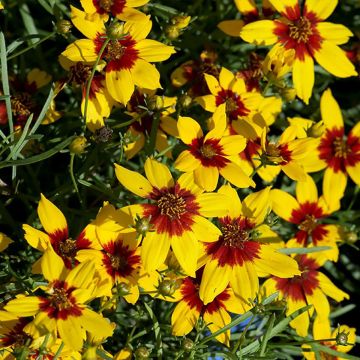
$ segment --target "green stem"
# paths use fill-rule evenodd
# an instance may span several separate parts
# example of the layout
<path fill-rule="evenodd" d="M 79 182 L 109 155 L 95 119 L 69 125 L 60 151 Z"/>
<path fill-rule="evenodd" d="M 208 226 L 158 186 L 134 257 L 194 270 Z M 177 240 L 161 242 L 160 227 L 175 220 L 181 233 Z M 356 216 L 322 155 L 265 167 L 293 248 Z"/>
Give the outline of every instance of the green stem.
<path fill-rule="evenodd" d="M 40 44 L 44 42 L 49 39 L 56 34 L 56 32 L 52 32 L 37 42 L 18 52 L 8 57 L 8 60 L 10 60 L 17 57 L 18 56 L 36 47 Z"/>
<path fill-rule="evenodd" d="M 99 52 L 96 60 L 93 66 L 91 74 L 87 84 L 86 91 L 85 99 L 84 112 L 85 128 L 86 126 L 87 114 L 88 108 L 88 104 L 90 92 L 91 85 L 95 74 L 96 69 L 104 52 L 106 47 L 110 41 L 111 40 L 110 38 L 106 38 Z"/>
<path fill-rule="evenodd" d="M 62 342 L 59 347 L 56 353 L 53 358 L 53 360 L 57 360 L 59 357 L 64 347 L 64 342 Z"/>
<path fill-rule="evenodd" d="M 257 172 L 261 167 L 262 169 L 263 163 L 260 163 L 257 167 L 256 166 L 250 176 L 251 179 Z"/>
<path fill-rule="evenodd" d="M 239 339 L 235 345 L 232 351 L 231 351 L 234 355 L 240 346 L 241 348 L 241 344 L 246 335 L 247 332 L 252 323 L 255 318 L 255 316 L 253 315 L 243 331 Z"/>
<path fill-rule="evenodd" d="M 75 155 L 74 153 L 70 153 L 70 164 L 69 168 L 70 172 L 70 176 L 76 192 L 80 203 L 83 208 L 83 202 L 81 198 L 77 184 L 77 182 L 74 175 L 74 161 Z"/>

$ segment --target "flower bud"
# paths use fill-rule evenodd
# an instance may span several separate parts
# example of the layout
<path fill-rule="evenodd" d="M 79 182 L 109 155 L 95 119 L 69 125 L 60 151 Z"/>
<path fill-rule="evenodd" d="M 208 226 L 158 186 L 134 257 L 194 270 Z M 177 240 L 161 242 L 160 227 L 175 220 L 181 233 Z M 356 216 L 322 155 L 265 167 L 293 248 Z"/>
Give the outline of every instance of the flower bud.
<path fill-rule="evenodd" d="M 87 141 L 86 137 L 82 136 L 78 136 L 72 141 L 69 147 L 71 153 L 78 155 L 80 155 L 84 152 L 87 145 Z"/>
<path fill-rule="evenodd" d="M 148 109 L 152 111 L 159 110 L 161 110 L 164 106 L 164 101 L 162 96 L 154 95 L 156 96 L 149 97 L 147 100 Z"/>
<path fill-rule="evenodd" d="M 338 345 L 345 346 L 349 345 L 348 344 L 348 337 L 349 333 L 345 333 L 344 331 L 337 333 L 336 338 L 335 337 L 337 346 Z"/>
<path fill-rule="evenodd" d="M 135 354 L 135 359 L 140 360 L 144 360 L 149 358 L 150 356 L 150 351 L 144 346 L 142 346 L 138 348 L 135 350 L 134 356 Z"/>
<path fill-rule="evenodd" d="M 296 96 L 296 90 L 293 88 L 286 87 L 284 88 L 279 90 L 281 94 L 285 99 L 285 100 L 289 102 L 294 100 Z"/>
<path fill-rule="evenodd" d="M 308 136 L 311 137 L 316 138 L 321 137 L 325 130 L 325 126 L 323 122 L 321 121 L 317 123 L 314 123 L 307 131 Z"/>
<path fill-rule="evenodd" d="M 107 30 L 107 34 L 109 38 L 114 40 L 118 40 L 124 37 L 124 23 L 120 22 L 113 22 Z"/>
<path fill-rule="evenodd" d="M 168 279 L 164 280 L 159 284 L 158 289 L 157 289 L 160 294 L 164 296 L 169 296 L 173 295 L 176 289 L 176 281 L 172 280 L 166 280 Z"/>
<path fill-rule="evenodd" d="M 65 19 L 61 19 L 57 21 L 56 26 L 57 32 L 62 35 L 68 34 L 71 30 L 72 26 L 72 23 L 68 20 Z"/>
<path fill-rule="evenodd" d="M 182 347 L 185 352 L 190 352 L 194 347 L 194 343 L 191 339 L 187 338 L 185 338 L 182 343 Z"/>
<path fill-rule="evenodd" d="M 184 94 L 180 96 L 179 101 L 180 106 L 184 108 L 188 108 L 191 104 L 193 100 L 189 95 L 185 94 Z"/>
<path fill-rule="evenodd" d="M 170 20 L 171 23 L 179 29 L 183 29 L 187 27 L 188 26 L 191 19 L 191 16 L 178 15 L 174 17 Z"/>
<path fill-rule="evenodd" d="M 168 39 L 173 40 L 177 39 L 180 35 L 180 30 L 177 26 L 173 25 L 167 25 L 165 29 L 165 33 Z"/>
<path fill-rule="evenodd" d="M 120 282 L 117 286 L 117 291 L 120 296 L 125 296 L 130 294 L 131 290 L 129 285 L 123 282 Z"/>

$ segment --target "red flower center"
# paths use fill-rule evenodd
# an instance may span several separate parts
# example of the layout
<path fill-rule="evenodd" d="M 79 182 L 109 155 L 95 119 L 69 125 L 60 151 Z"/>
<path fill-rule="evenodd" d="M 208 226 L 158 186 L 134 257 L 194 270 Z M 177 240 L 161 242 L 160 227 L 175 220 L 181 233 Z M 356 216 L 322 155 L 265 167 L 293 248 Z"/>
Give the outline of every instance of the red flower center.
<path fill-rule="evenodd" d="M 111 241 L 103 246 L 105 253 L 103 257 L 103 263 L 105 266 L 107 272 L 114 280 L 118 276 L 122 277 L 126 277 L 132 274 L 140 265 L 141 260 L 140 256 L 135 254 L 135 250 L 130 250 L 128 246 L 124 245 L 120 239 L 116 241 Z"/>
<path fill-rule="evenodd" d="M 106 72 L 113 71 L 117 71 L 125 69 L 131 69 L 134 65 L 138 57 L 138 51 L 139 50 L 135 49 L 136 41 L 129 35 L 124 35 L 123 39 L 115 40 L 111 40 L 107 45 L 102 55 L 102 59 L 105 59 L 107 63 Z M 101 49 L 106 38 L 105 34 L 100 34 L 94 39 L 95 49 L 96 53 L 99 53 Z"/>
<path fill-rule="evenodd" d="M 216 103 L 216 107 L 224 103 L 226 104 L 226 112 L 230 120 L 234 120 L 239 117 L 248 115 L 250 112 L 250 110 L 246 108 L 245 104 L 241 98 L 241 96 L 231 90 L 227 89 L 221 89 L 217 94 L 215 99 Z"/>
<path fill-rule="evenodd" d="M 256 225 L 247 218 L 241 217 L 233 219 L 229 217 L 224 218 L 220 219 L 220 227 L 223 235 L 219 237 L 218 241 L 211 243 L 206 243 L 206 250 L 207 254 L 212 256 L 212 258 L 217 260 L 220 266 L 230 265 L 232 267 L 236 265 L 242 266 L 245 261 L 253 261 L 253 259 L 258 257 L 258 253 L 260 249 L 260 243 L 251 240 L 251 233 Z"/>
<path fill-rule="evenodd" d="M 290 160 L 291 162 L 291 152 L 288 148 L 288 144 L 283 144 L 267 143 L 266 145 L 266 149 L 265 151 L 267 160 L 278 165 L 286 165 Z"/>
<path fill-rule="evenodd" d="M 194 195 L 187 190 L 180 188 L 179 184 L 175 184 L 174 188 L 169 188 L 159 189 L 155 188 L 149 197 L 157 202 L 154 204 L 144 204 L 144 213 L 142 217 L 149 218 L 157 233 L 162 233 L 167 232 L 171 237 L 172 235 L 180 236 L 184 233 L 182 232 L 191 230 L 191 227 L 194 222 L 193 216 L 199 214 L 199 206 Z"/>
<path fill-rule="evenodd" d="M 126 3 L 126 0 L 93 0 L 93 3 L 97 10 L 97 13 L 102 14 L 108 13 L 112 13 L 113 16 L 115 16 L 122 13 Z"/>
<path fill-rule="evenodd" d="M 197 138 L 192 141 L 189 150 L 193 156 L 200 160 L 203 166 L 208 167 L 214 167 L 221 168 L 225 167 L 227 163 L 229 163 L 228 159 L 224 157 L 225 153 L 223 152 L 223 148 L 220 144 L 220 139 L 208 139 L 204 141 L 204 138 Z"/>
<path fill-rule="evenodd" d="M 47 298 L 41 298 L 40 309 L 47 313 L 50 318 L 66 320 L 69 316 L 73 316 L 77 317 L 82 315 L 82 309 L 76 304 L 76 300 L 72 293 L 76 288 L 71 287 L 69 288 L 67 283 L 63 281 L 58 280 L 54 281 L 51 293 Z"/>
<path fill-rule="evenodd" d="M 346 166 L 355 166 L 360 160 L 360 137 L 355 136 L 350 133 L 348 137 L 344 136 L 344 128 L 332 128 L 331 130 L 327 129 L 325 135 L 321 139 L 318 149 L 320 153 L 319 158 L 325 160 L 329 166 L 336 172 L 341 171 L 346 172 Z"/>
<path fill-rule="evenodd" d="M 289 25 L 289 36 L 293 39 L 298 43 L 307 43 L 309 39 L 309 37 L 313 34 L 312 25 L 310 21 L 305 17 L 301 16 L 298 20 L 290 24 Z"/>

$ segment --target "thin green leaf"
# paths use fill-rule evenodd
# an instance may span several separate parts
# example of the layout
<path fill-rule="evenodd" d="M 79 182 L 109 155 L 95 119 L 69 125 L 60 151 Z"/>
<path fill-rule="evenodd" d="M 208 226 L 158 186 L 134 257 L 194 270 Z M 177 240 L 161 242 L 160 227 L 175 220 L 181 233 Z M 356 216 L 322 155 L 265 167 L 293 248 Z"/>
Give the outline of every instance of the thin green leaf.
<path fill-rule="evenodd" d="M 20 166 L 27 165 L 42 161 L 46 159 L 51 157 L 69 145 L 74 138 L 74 136 L 71 136 L 59 144 L 55 146 L 51 149 L 47 151 L 29 158 L 22 159 L 10 161 L 5 161 L 1 163 L 0 164 L 0 169 L 3 168 L 11 166 Z"/>
<path fill-rule="evenodd" d="M 263 305 L 267 305 L 273 302 L 278 297 L 279 293 L 280 292 L 274 292 L 276 293 L 272 294 L 264 299 L 262 302 Z"/>
<path fill-rule="evenodd" d="M 266 332 L 262 338 L 260 352 L 260 356 L 264 356 L 266 351 L 267 344 L 271 337 L 271 332 L 273 328 L 275 320 L 275 314 L 272 314 L 268 323 L 268 326 Z"/>
<path fill-rule="evenodd" d="M 331 248 L 330 246 L 317 246 L 319 247 L 301 248 L 284 248 L 278 249 L 278 251 L 284 254 L 290 255 L 291 254 L 305 254 L 323 251 L 328 250 L 332 249 Z"/>
<path fill-rule="evenodd" d="M 150 317 L 153 323 L 153 327 L 155 336 L 156 344 L 156 353 L 157 359 L 161 360 L 163 355 L 163 348 L 161 334 L 160 326 L 158 321 L 150 306 L 146 303 L 144 303 L 144 305 L 149 314 Z"/>
<path fill-rule="evenodd" d="M 28 6 L 26 3 L 22 3 L 19 9 L 24 25 L 29 35 L 32 34 L 38 34 L 38 31 L 35 25 L 35 23 Z M 29 43 L 32 44 L 34 44 L 34 40 L 33 39 L 29 39 Z"/>
<path fill-rule="evenodd" d="M 311 346 L 315 349 L 318 350 L 319 350 L 330 355 L 344 359 L 353 360 L 360 360 L 360 357 L 355 356 L 345 353 L 337 351 L 328 347 L 324 345 L 318 344 L 320 343 L 316 343 Z"/>

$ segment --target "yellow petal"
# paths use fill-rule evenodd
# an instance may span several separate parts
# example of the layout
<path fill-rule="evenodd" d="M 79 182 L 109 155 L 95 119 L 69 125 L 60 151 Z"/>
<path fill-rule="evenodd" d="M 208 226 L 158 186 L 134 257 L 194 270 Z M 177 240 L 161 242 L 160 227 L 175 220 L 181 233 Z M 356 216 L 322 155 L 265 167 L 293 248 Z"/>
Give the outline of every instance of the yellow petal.
<path fill-rule="evenodd" d="M 106 30 L 104 25 L 104 21 L 98 13 L 89 14 L 74 7 L 70 5 L 71 11 L 71 20 L 76 28 L 85 36 L 90 39 L 95 39 L 99 34 L 105 34 Z"/>
<path fill-rule="evenodd" d="M 239 217 L 242 213 L 242 205 L 239 197 L 236 190 L 235 189 L 230 186 L 232 185 L 226 184 L 228 185 L 223 185 L 217 192 L 226 195 L 230 199 L 229 203 L 228 214 L 231 218 L 235 218 Z"/>
<path fill-rule="evenodd" d="M 271 245 L 261 245 L 259 258 L 255 258 L 254 261 L 256 268 L 262 272 L 266 273 L 282 278 L 291 278 L 296 275 L 302 275 L 298 267 L 298 263 L 291 257 L 276 251 Z"/>
<path fill-rule="evenodd" d="M 140 87 L 148 89 L 156 89 L 161 88 L 160 81 L 160 74 L 158 70 L 157 70 L 155 66 L 142 59 L 138 59 L 130 70 L 131 74 L 134 84 Z"/>
<path fill-rule="evenodd" d="M 124 105 L 126 105 L 130 99 L 134 91 L 134 81 L 131 74 L 129 70 L 124 69 L 119 71 L 110 71 L 106 72 L 106 86 L 108 91 L 112 98 Z"/>
<path fill-rule="evenodd" d="M 324 40 L 321 45 L 321 49 L 314 51 L 314 56 L 317 62 L 326 70 L 330 73 L 338 77 L 343 78 L 354 76 L 358 76 L 354 66 L 351 62 L 347 57 L 345 52 L 332 42 Z"/>
<path fill-rule="evenodd" d="M 322 118 L 326 127 L 326 128 L 330 129 L 335 128 L 344 128 L 343 118 L 340 107 L 334 98 L 330 89 L 327 89 L 321 96 L 320 106 Z"/>
<path fill-rule="evenodd" d="M 204 135 L 199 124 L 193 119 L 189 117 L 182 117 L 180 116 L 178 120 L 178 124 L 177 125 L 179 133 L 180 138 L 185 144 L 190 145 L 194 139 L 200 138 Z"/>
<path fill-rule="evenodd" d="M 60 256 L 57 255 L 50 245 L 45 252 L 42 258 L 41 263 L 41 269 L 44 276 L 49 282 L 56 280 L 64 280 L 64 276 L 66 272 L 66 269 L 63 261 Z"/>
<path fill-rule="evenodd" d="M 192 224 L 192 230 L 195 235 L 195 237 L 201 241 L 206 242 L 213 242 L 218 240 L 221 235 L 221 231 L 214 224 L 208 220 L 202 217 L 203 216 L 194 215 L 193 218 L 194 224 Z"/>
<path fill-rule="evenodd" d="M 220 168 L 219 170 L 221 175 L 232 184 L 240 188 L 242 188 L 255 187 L 256 185 L 254 181 L 248 176 L 244 173 L 240 166 L 234 163 L 228 163 L 224 168 Z"/>
<path fill-rule="evenodd" d="M 353 182 L 359 186 L 360 186 L 360 162 L 357 162 L 354 166 L 346 165 L 346 170 Z"/>
<path fill-rule="evenodd" d="M 237 265 L 233 267 L 232 276 L 230 280 L 230 284 L 235 294 L 236 295 L 241 298 L 244 302 L 248 303 L 254 300 L 259 289 L 259 280 L 256 272 L 255 265 L 251 262 L 245 261 L 241 266 Z"/>
<path fill-rule="evenodd" d="M 195 274 L 199 251 L 198 250 L 199 244 L 198 246 L 198 241 L 192 231 L 186 231 L 180 236 L 171 236 L 171 246 L 176 258 L 187 276 L 195 277 Z M 191 251 L 188 250 L 191 249 Z"/>
<path fill-rule="evenodd" d="M 282 165 L 281 167 L 284 172 L 287 176 L 293 180 L 298 181 L 305 181 L 306 177 L 306 173 L 304 169 L 300 164 L 293 161 L 285 165 Z"/>
<path fill-rule="evenodd" d="M 290 326 L 294 328 L 299 336 L 305 337 L 308 333 L 308 330 L 310 322 L 310 315 L 313 311 L 312 307 L 310 310 L 304 312 L 298 316 L 293 320 L 290 322 Z M 287 316 L 307 305 L 304 300 L 298 301 L 294 300 L 290 297 L 289 297 L 285 300 L 287 300 L 287 309 L 286 314 Z"/>
<path fill-rule="evenodd" d="M 142 243 L 141 256 L 144 266 L 147 271 L 152 271 L 158 269 L 164 262 L 168 254 L 170 247 L 171 239 L 169 235 L 165 232 L 161 234 L 154 232 L 147 233 L 147 234 Z"/>
<path fill-rule="evenodd" d="M 306 0 L 306 2 L 304 6 L 306 10 L 304 11 L 307 12 L 311 12 L 315 13 L 317 18 L 321 20 L 323 20 L 327 18 L 332 14 L 338 3 L 338 0 L 328 0 L 324 1 L 312 0 Z"/>
<path fill-rule="evenodd" d="M 206 263 L 202 277 L 199 291 L 199 295 L 205 305 L 213 301 L 215 297 L 224 291 L 229 284 L 230 278 L 232 272 L 232 268 L 228 265 L 222 266 L 219 265 L 218 261 L 214 260 L 210 260 Z"/>
<path fill-rule="evenodd" d="M 75 41 L 67 46 L 67 48 L 60 54 L 73 62 L 83 62 L 86 64 L 94 64 L 97 59 L 98 55 L 95 51 L 94 41 L 87 39 L 81 39 Z"/>
<path fill-rule="evenodd" d="M 125 6 L 120 14 L 117 14 L 116 16 L 119 20 L 133 22 L 140 22 L 145 20 L 147 16 L 147 15 L 137 10 L 130 7 Z M 125 3 L 128 5 L 128 2 Z"/>
<path fill-rule="evenodd" d="M 220 86 L 224 89 L 229 89 L 231 85 L 231 84 L 235 79 L 235 77 L 233 73 L 229 70 L 224 67 L 222 67 L 219 76 L 219 82 Z"/>
<path fill-rule="evenodd" d="M 289 221 L 291 217 L 292 211 L 299 208 L 299 205 L 295 198 L 289 194 L 281 190 L 277 189 L 274 189 L 270 191 L 270 197 L 272 201 L 272 208 L 275 213 L 279 216 L 285 220 Z"/>
<path fill-rule="evenodd" d="M 52 234 L 56 232 L 63 232 L 66 237 L 68 233 L 67 221 L 64 216 L 60 210 L 41 193 L 41 198 L 39 202 L 37 211 L 41 223 L 45 230 L 48 234 Z"/>
<path fill-rule="evenodd" d="M 171 173 L 167 166 L 154 159 L 148 158 L 146 159 L 144 167 L 146 176 L 150 183 L 153 187 L 157 187 L 159 189 L 165 188 L 169 188 L 174 186 L 174 181 L 172 177 Z"/>
<path fill-rule="evenodd" d="M 136 44 L 134 47 L 139 50 L 139 57 L 148 62 L 158 62 L 166 60 L 171 56 L 171 54 L 175 53 L 175 50 L 173 46 L 168 46 L 161 43 L 157 41 L 149 39 L 144 39 Z"/>
<path fill-rule="evenodd" d="M 202 193 L 203 193 L 203 189 L 196 185 L 194 181 L 194 177 L 193 173 L 184 173 L 186 174 L 182 174 L 177 181 L 177 182 L 180 186 L 181 189 L 185 189 L 195 196 L 197 196 Z"/>
<path fill-rule="evenodd" d="M 218 193 L 203 193 L 197 197 L 197 202 L 200 206 L 199 212 L 201 216 L 210 217 L 221 217 L 227 215 L 229 202 L 232 201 L 226 195 Z"/>
<path fill-rule="evenodd" d="M 288 8 L 293 8 L 299 5 L 297 0 L 270 0 L 271 5 L 280 13 L 285 14 L 287 13 Z"/>
<path fill-rule="evenodd" d="M 317 289 L 313 289 L 312 294 L 306 294 L 305 292 L 307 302 L 309 305 L 313 305 L 314 310 L 315 310 L 320 321 L 328 319 L 330 312 L 330 307 L 329 302 L 327 298 L 323 292 L 320 289 L 316 288 Z"/>
<path fill-rule="evenodd" d="M 172 334 L 176 336 L 182 336 L 187 334 L 191 332 L 197 321 L 200 315 L 199 311 L 195 308 L 192 308 L 183 300 L 176 305 L 171 318 L 172 328 Z"/>
<path fill-rule="evenodd" d="M 222 137 L 219 144 L 223 147 L 223 152 L 227 155 L 237 155 L 245 149 L 247 140 L 243 136 L 239 135 L 229 135 L 231 136 L 226 136 Z"/>
<path fill-rule="evenodd" d="M 216 96 L 221 89 L 221 87 L 217 79 L 212 75 L 206 74 L 206 73 L 204 74 L 205 80 L 211 93 L 212 94 Z"/>
<path fill-rule="evenodd" d="M 213 115 L 212 119 L 214 127 L 211 129 L 205 137 L 205 141 L 209 139 L 218 139 L 222 137 L 225 131 L 227 123 L 227 119 L 225 109 L 225 103 L 218 106 Z"/>
<path fill-rule="evenodd" d="M 353 36 L 353 34 L 348 28 L 343 25 L 339 24 L 335 24 L 327 22 L 319 22 L 316 26 L 316 27 L 320 34 L 323 39 L 330 41 L 337 45 L 339 45 L 347 43 L 349 39 L 349 37 Z"/>
<path fill-rule="evenodd" d="M 270 192 L 270 187 L 266 187 L 266 188 L 260 191 L 249 194 L 243 201 L 242 206 L 242 212 L 246 217 L 250 218 L 254 218 L 257 224 L 262 224 L 266 216 L 270 213 L 271 209 Z"/>
<path fill-rule="evenodd" d="M 217 25 L 219 29 L 229 36 L 239 37 L 240 36 L 240 32 L 242 28 L 244 25 L 244 21 L 242 20 L 226 20 L 221 22 Z"/>
<path fill-rule="evenodd" d="M 258 45 L 272 45 L 278 41 L 278 37 L 274 33 L 276 25 L 274 21 L 270 20 L 259 20 L 261 21 L 256 21 L 248 24 L 243 27 L 240 32 L 240 36 L 244 41 Z"/>
<path fill-rule="evenodd" d="M 87 289 L 92 283 L 94 278 L 95 270 L 95 265 L 93 261 L 87 261 L 78 265 L 70 271 L 66 278 L 66 282 L 71 286 L 73 286 L 76 288 L 80 288 Z"/>
<path fill-rule="evenodd" d="M 69 316 L 66 320 L 58 319 L 57 322 L 57 329 L 59 333 L 59 337 L 63 340 L 65 345 L 69 346 L 72 350 L 76 351 L 80 351 L 83 345 L 83 338 L 84 332 L 81 328 L 80 323 L 78 317 Z"/>
<path fill-rule="evenodd" d="M 114 328 L 109 321 L 99 314 L 89 309 L 85 308 L 82 312 L 83 314 L 80 320 L 81 326 L 87 330 L 93 336 L 100 340 L 104 340 L 105 339 L 113 334 Z"/>
<path fill-rule="evenodd" d="M 189 150 L 184 150 L 184 151 L 180 153 L 174 164 L 175 168 L 183 172 L 191 172 L 195 170 L 197 168 L 201 166 L 201 161 L 193 156 L 190 152 Z"/>
<path fill-rule="evenodd" d="M 220 307 L 215 311 L 210 313 L 209 311 L 205 311 L 204 316 L 204 320 L 208 327 L 211 332 L 213 333 L 221 329 L 226 325 L 230 323 L 231 319 L 230 315 L 227 312 L 224 308 Z M 228 331 L 224 332 L 216 337 L 217 340 L 223 343 L 227 346 L 229 346 L 230 336 L 230 330 L 226 330 Z"/>
<path fill-rule="evenodd" d="M 48 235 L 43 232 L 32 227 L 26 224 L 23 225 L 23 230 L 25 231 L 25 235 L 24 236 L 27 241 L 30 245 L 31 246 L 43 252 L 47 248 L 50 243 L 50 239 Z"/>
<path fill-rule="evenodd" d="M 209 95 L 207 95 L 199 97 L 196 98 L 196 102 L 200 104 L 205 110 L 210 112 L 214 112 L 216 109 L 217 108 L 215 95 L 211 94 Z"/>
<path fill-rule="evenodd" d="M 314 85 L 314 63 L 312 57 L 308 56 L 304 56 L 304 60 L 295 59 L 293 66 L 292 79 L 293 77 L 294 88 L 296 89 L 297 95 L 302 100 L 307 104 L 309 103 L 309 100 L 312 94 L 312 90 Z"/>
<path fill-rule="evenodd" d="M 138 173 L 139 172 L 129 170 L 115 163 L 115 173 L 117 178 L 122 185 L 127 189 L 137 195 L 141 197 L 148 197 L 153 189 L 151 183 L 143 176 Z"/>
<path fill-rule="evenodd" d="M 17 314 L 23 317 L 36 315 L 35 314 L 39 311 L 40 311 L 40 305 L 41 301 L 39 297 L 31 296 L 25 297 L 27 296 L 24 296 L 17 298 L 8 302 L 7 305 L 4 306 L 4 310 L 8 311 L 14 314 Z"/>
<path fill-rule="evenodd" d="M 210 192 L 215 190 L 217 186 L 218 182 L 219 175 L 219 171 L 217 167 L 208 167 L 202 166 L 194 171 L 194 175 L 196 184 L 203 188 L 206 191 Z"/>
<path fill-rule="evenodd" d="M 332 298 L 336 301 L 339 302 L 345 299 L 349 299 L 349 295 L 334 285 L 330 279 L 327 276 L 320 272 L 317 273 L 317 278 L 319 282 L 319 286 L 324 293 L 328 296 Z"/>
<path fill-rule="evenodd" d="M 326 202 L 331 209 L 336 208 L 340 208 L 340 201 L 344 195 L 347 183 L 347 175 L 340 171 L 336 172 L 331 168 L 328 167 L 325 171 L 323 179 L 323 195 Z"/>
<path fill-rule="evenodd" d="M 307 202 L 312 202 L 317 203 L 318 201 L 318 193 L 316 185 L 313 179 L 308 175 L 306 175 L 306 179 L 305 181 L 297 182 L 296 187 L 296 195 L 297 199 L 300 204 Z"/>
<path fill-rule="evenodd" d="M 136 42 L 138 42 L 146 38 L 150 32 L 152 27 L 152 21 L 150 20 L 150 16 L 146 16 L 143 21 L 135 21 L 137 22 L 129 21 L 125 22 L 124 27 L 124 33 L 128 33 L 131 35 L 132 39 L 136 40 Z"/>

